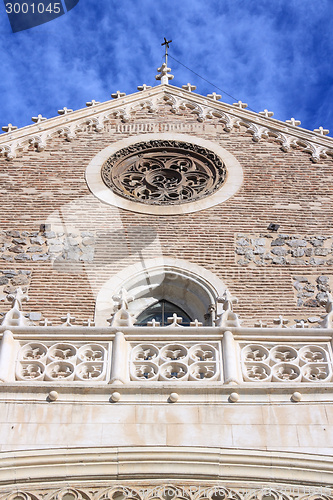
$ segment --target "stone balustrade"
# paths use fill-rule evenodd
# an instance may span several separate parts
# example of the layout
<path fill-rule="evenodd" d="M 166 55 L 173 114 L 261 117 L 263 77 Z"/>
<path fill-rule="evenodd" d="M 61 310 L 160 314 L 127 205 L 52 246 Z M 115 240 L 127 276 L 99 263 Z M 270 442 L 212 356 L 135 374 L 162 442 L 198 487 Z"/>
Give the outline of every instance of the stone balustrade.
<path fill-rule="evenodd" d="M 124 328 L 124 333 L 114 329 L 87 327 L 85 336 L 78 333 L 85 329 L 80 327 L 63 328 L 47 327 L 15 327 L 4 332 L 1 342 L 0 357 L 0 378 L 3 382 L 58 383 L 101 384 L 115 383 L 130 384 L 137 382 L 147 384 L 165 382 L 179 384 L 186 382 L 204 384 L 236 384 L 245 387 L 249 384 L 319 384 L 331 383 L 333 377 L 332 366 L 332 332 L 328 329 L 321 330 L 276 328 L 234 329 L 234 333 L 225 329 L 205 327 L 171 328 L 142 327 Z"/>

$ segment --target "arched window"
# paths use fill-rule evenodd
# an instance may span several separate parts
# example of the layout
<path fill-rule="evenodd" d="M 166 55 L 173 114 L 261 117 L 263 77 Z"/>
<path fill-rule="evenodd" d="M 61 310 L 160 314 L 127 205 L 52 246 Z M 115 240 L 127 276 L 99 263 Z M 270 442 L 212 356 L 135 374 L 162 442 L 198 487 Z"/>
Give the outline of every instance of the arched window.
<path fill-rule="evenodd" d="M 173 258 L 163 257 L 164 258 L 145 259 L 140 263 L 134 264 L 124 269 L 105 283 L 98 293 L 95 312 L 95 324 L 104 327 L 115 307 L 114 297 L 123 286 L 132 300 L 128 300 L 128 311 L 137 326 L 143 325 L 153 319 L 167 326 L 167 318 L 172 317 L 174 313 L 183 318 L 182 326 L 186 326 L 192 321 L 197 320 L 207 326 L 214 326 L 216 297 L 222 296 L 226 289 L 225 284 L 214 274 L 202 267 L 187 261 Z"/>
<path fill-rule="evenodd" d="M 160 323 L 160 326 L 168 326 L 168 318 L 172 317 L 175 312 L 178 317 L 182 317 L 182 326 L 189 326 L 192 320 L 183 309 L 182 309 L 173 303 L 163 299 L 147 307 L 138 317 L 136 323 L 137 326 L 145 326 L 150 321 L 155 320 Z"/>

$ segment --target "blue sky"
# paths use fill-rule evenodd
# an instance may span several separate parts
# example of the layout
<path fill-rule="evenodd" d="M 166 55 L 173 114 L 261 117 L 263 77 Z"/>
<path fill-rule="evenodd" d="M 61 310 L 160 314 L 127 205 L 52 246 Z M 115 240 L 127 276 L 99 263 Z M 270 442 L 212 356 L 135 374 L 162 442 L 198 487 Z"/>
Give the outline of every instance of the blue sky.
<path fill-rule="evenodd" d="M 170 55 L 230 95 L 249 104 L 254 111 L 269 110 L 274 112 L 274 117 L 283 121 L 293 117 L 302 121 L 302 127 L 312 130 L 321 125 L 329 129 L 333 137 L 333 67 L 332 63 L 333 45 L 333 0 L 80 0 L 77 6 L 65 15 L 46 24 L 14 34 L 10 30 L 4 4 L 0 3 L 0 41 L 1 45 L 0 86 L 1 97 L 0 126 L 12 123 L 20 127 L 31 124 L 31 117 L 40 113 L 47 118 L 57 115 L 57 110 L 65 107 L 79 109 L 92 99 L 103 101 L 110 99 L 110 93 L 119 90 L 128 94 L 136 91 L 137 86 L 143 84 L 155 85 L 156 68 L 162 63 L 163 49 L 161 45 L 164 35 L 173 41 L 170 47 Z M 216 89 L 171 58 L 169 62 L 175 77 L 171 84 L 178 86 L 189 82 L 197 86 L 196 92 L 205 95 Z M 233 99 L 222 93 L 222 101 L 232 103 Z"/>

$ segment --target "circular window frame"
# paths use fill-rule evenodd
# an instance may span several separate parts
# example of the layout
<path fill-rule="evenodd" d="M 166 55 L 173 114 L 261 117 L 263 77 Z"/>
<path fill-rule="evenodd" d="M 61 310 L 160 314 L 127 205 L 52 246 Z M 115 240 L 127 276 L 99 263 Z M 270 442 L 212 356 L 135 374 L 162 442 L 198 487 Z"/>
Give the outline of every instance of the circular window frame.
<path fill-rule="evenodd" d="M 152 134 L 143 134 L 129 137 L 116 142 L 102 150 L 92 159 L 87 168 L 85 176 L 87 184 L 91 192 L 104 203 L 137 213 L 156 215 L 178 215 L 196 212 L 215 206 L 227 200 L 237 192 L 243 183 L 243 171 L 241 166 L 237 159 L 225 149 L 213 142 L 208 140 L 186 134 L 162 133 L 154 133 Z M 151 205 L 129 200 L 118 195 L 108 188 L 103 181 L 101 174 L 102 167 L 107 160 L 119 150 L 137 143 L 155 140 L 165 140 L 186 142 L 209 149 L 218 156 L 225 165 L 227 172 L 223 185 L 215 192 L 207 196 L 195 201 L 176 205 Z"/>

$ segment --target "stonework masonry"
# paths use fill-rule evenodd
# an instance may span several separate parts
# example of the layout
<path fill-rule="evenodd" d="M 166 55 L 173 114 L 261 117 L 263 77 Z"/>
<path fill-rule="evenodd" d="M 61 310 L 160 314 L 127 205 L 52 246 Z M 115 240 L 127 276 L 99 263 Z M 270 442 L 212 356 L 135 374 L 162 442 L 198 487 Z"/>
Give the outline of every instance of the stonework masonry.
<path fill-rule="evenodd" d="M 332 139 L 323 136 L 323 128 L 313 132 L 296 127 L 297 121 L 278 122 L 267 110 L 259 114 L 246 110 L 246 103 L 224 104 L 214 92 L 205 98 L 188 91 L 196 89 L 189 84 L 182 89 L 167 85 L 171 70 L 164 63 L 159 70 L 160 87 L 141 86 L 142 92 L 126 96 L 118 90 L 113 101 L 99 104 L 91 100 L 86 109 L 69 112 L 20 130 L 10 130 L 0 138 L 1 214 L 0 239 L 0 500 L 329 500 L 333 498 L 333 394 L 333 322 Z M 220 159 L 227 174 L 210 190 L 212 177 Z M 102 183 L 101 170 L 112 155 L 111 183 Z M 138 142 L 149 144 L 150 151 L 143 159 Z M 196 192 L 192 207 L 186 202 Z M 179 154 L 181 140 L 188 144 Z M 113 187 L 120 187 L 116 198 Z"/>
<path fill-rule="evenodd" d="M 119 118 L 110 120 L 99 134 L 87 126 L 70 142 L 55 138 L 39 153 L 32 148 L 10 162 L 1 158 L 2 201 L 1 268 L 25 269 L 31 272 L 30 307 L 53 319 L 66 313 L 74 293 L 77 301 L 77 314 L 82 320 L 94 314 L 94 293 L 108 277 L 144 256 L 150 258 L 160 255 L 184 259 L 197 263 L 219 276 L 239 300 L 235 308 L 243 320 L 243 325 L 253 325 L 257 319 L 273 320 L 277 311 L 293 320 L 300 317 L 300 311 L 295 303 L 292 277 L 296 274 L 307 274 L 310 268 L 314 276 L 329 275 L 331 271 L 332 217 L 331 191 L 330 187 L 332 159 L 328 158 L 314 164 L 308 154 L 295 147 L 286 153 L 273 141 L 254 142 L 243 126 L 226 133 L 223 125 L 215 118 L 200 124 L 189 110 L 170 114 L 170 106 L 165 105 L 157 116 L 143 111 L 124 125 Z M 156 130 L 183 130 L 217 143 L 232 153 L 240 162 L 244 172 L 244 182 L 240 190 L 229 200 L 204 212 L 168 217 L 161 214 L 157 216 L 134 213 L 107 205 L 96 199 L 88 190 L 84 176 L 87 165 L 98 152 L 113 143 L 134 133 Z M 49 234 L 39 232 L 40 223 L 51 222 L 56 229 Z M 267 234 L 267 227 L 270 222 L 280 224 L 279 234 Z M 309 307 L 303 316 L 313 314 L 309 304 L 303 303 L 303 307 Z M 48 296 L 48 307 L 43 302 L 43 294 Z M 139 238 L 141 251 L 134 247 Z M 3 313 L 9 307 L 2 303 Z M 87 282 L 91 290 L 87 294 Z M 40 274 L 39 269 L 48 270 Z"/>

